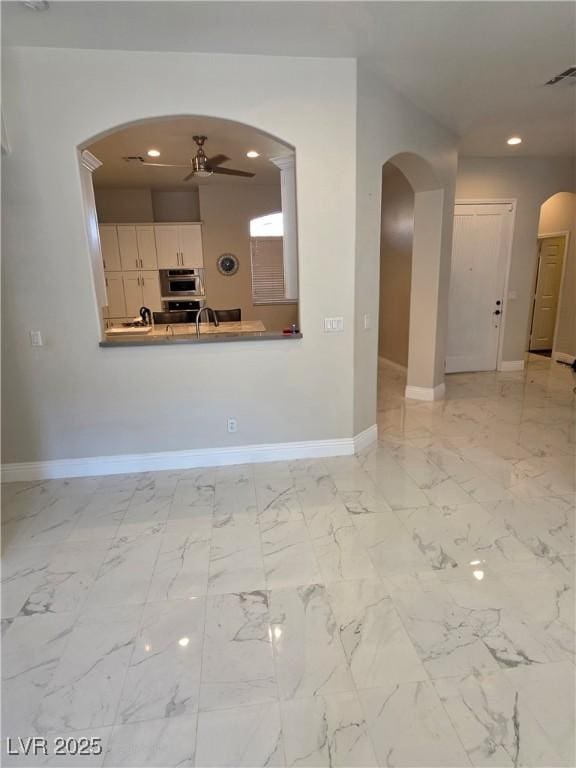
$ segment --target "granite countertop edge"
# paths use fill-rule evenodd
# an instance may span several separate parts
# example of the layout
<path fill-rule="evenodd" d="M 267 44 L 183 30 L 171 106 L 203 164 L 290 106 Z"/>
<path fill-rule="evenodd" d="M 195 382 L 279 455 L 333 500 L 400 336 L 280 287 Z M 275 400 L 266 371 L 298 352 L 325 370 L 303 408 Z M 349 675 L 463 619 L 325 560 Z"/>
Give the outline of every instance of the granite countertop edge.
<path fill-rule="evenodd" d="M 303 339 L 303 333 L 287 334 L 280 332 L 268 331 L 270 332 L 208 334 L 202 335 L 198 339 L 194 336 L 158 336 L 152 337 L 138 336 L 108 339 L 100 341 L 99 346 L 105 348 L 135 346 L 160 346 L 182 344 L 196 344 L 244 342 Z"/>

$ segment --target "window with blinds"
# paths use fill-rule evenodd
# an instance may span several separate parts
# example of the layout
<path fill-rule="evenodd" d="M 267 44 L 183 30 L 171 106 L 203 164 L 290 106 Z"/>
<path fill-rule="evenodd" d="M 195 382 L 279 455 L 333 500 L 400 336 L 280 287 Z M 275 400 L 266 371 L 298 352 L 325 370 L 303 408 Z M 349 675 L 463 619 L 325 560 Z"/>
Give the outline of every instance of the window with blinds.
<path fill-rule="evenodd" d="M 251 237 L 252 304 L 261 304 L 282 303 L 286 302 L 285 296 L 283 250 L 283 238 L 275 236 L 269 237 Z"/>

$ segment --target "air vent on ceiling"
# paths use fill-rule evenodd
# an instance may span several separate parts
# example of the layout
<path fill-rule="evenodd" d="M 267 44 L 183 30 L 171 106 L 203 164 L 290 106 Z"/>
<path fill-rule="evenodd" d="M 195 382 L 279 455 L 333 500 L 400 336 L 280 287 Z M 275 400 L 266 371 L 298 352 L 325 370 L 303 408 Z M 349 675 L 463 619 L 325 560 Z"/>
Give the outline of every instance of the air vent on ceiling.
<path fill-rule="evenodd" d="M 576 66 L 572 66 L 563 72 L 555 76 L 544 84 L 549 85 L 555 85 L 560 82 L 564 81 L 568 83 L 576 83 Z"/>

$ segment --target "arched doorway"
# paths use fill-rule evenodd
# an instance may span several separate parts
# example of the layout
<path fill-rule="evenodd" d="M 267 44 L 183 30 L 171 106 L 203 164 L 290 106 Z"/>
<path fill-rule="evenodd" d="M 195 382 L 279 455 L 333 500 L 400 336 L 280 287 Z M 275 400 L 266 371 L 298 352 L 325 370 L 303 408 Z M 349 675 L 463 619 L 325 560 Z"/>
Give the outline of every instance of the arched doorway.
<path fill-rule="evenodd" d="M 527 352 L 571 363 L 576 355 L 576 267 L 574 223 L 576 219 L 576 194 L 569 192 L 557 192 L 541 204 L 538 228 L 538 253 L 528 327 Z"/>
<path fill-rule="evenodd" d="M 405 397 L 430 401 L 444 397 L 444 351 L 446 327 L 450 245 L 449 238 L 452 211 L 445 211 L 444 191 L 428 161 L 415 153 L 405 152 L 393 156 L 383 165 L 381 211 L 381 263 L 379 325 L 379 355 L 384 358 L 391 354 L 393 363 L 406 367 Z M 391 298 L 386 307 L 386 295 Z"/>
<path fill-rule="evenodd" d="M 298 264 L 296 222 L 295 157 L 294 147 L 251 126 L 232 120 L 203 116 L 166 116 L 132 122 L 106 131 L 81 145 L 84 203 L 91 242 L 93 271 L 99 314 L 104 338 L 132 327 L 141 307 L 159 324 L 187 323 L 205 307 L 217 313 L 236 316 L 268 331 L 280 332 L 287 327 L 298 328 Z M 267 252 L 254 259 L 249 221 L 280 211 L 283 219 L 283 233 L 272 257 Z M 222 260 L 233 268 L 221 268 Z"/>

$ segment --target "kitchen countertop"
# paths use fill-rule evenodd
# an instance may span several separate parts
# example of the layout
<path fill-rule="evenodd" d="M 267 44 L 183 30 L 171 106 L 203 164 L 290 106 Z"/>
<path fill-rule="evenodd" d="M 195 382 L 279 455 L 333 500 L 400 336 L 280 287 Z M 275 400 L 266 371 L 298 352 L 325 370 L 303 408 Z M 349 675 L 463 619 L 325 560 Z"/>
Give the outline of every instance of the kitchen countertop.
<path fill-rule="evenodd" d="M 284 334 L 280 331 L 267 331 L 262 321 L 241 321 L 239 322 L 221 322 L 217 327 L 211 324 L 200 323 L 200 338 L 197 338 L 195 324 L 156 324 L 149 333 L 138 332 L 134 333 L 126 332 L 119 334 L 107 334 L 105 340 L 99 343 L 103 347 L 158 345 L 164 344 L 187 343 L 202 343 L 240 341 L 272 340 L 302 338 L 302 334 Z"/>

